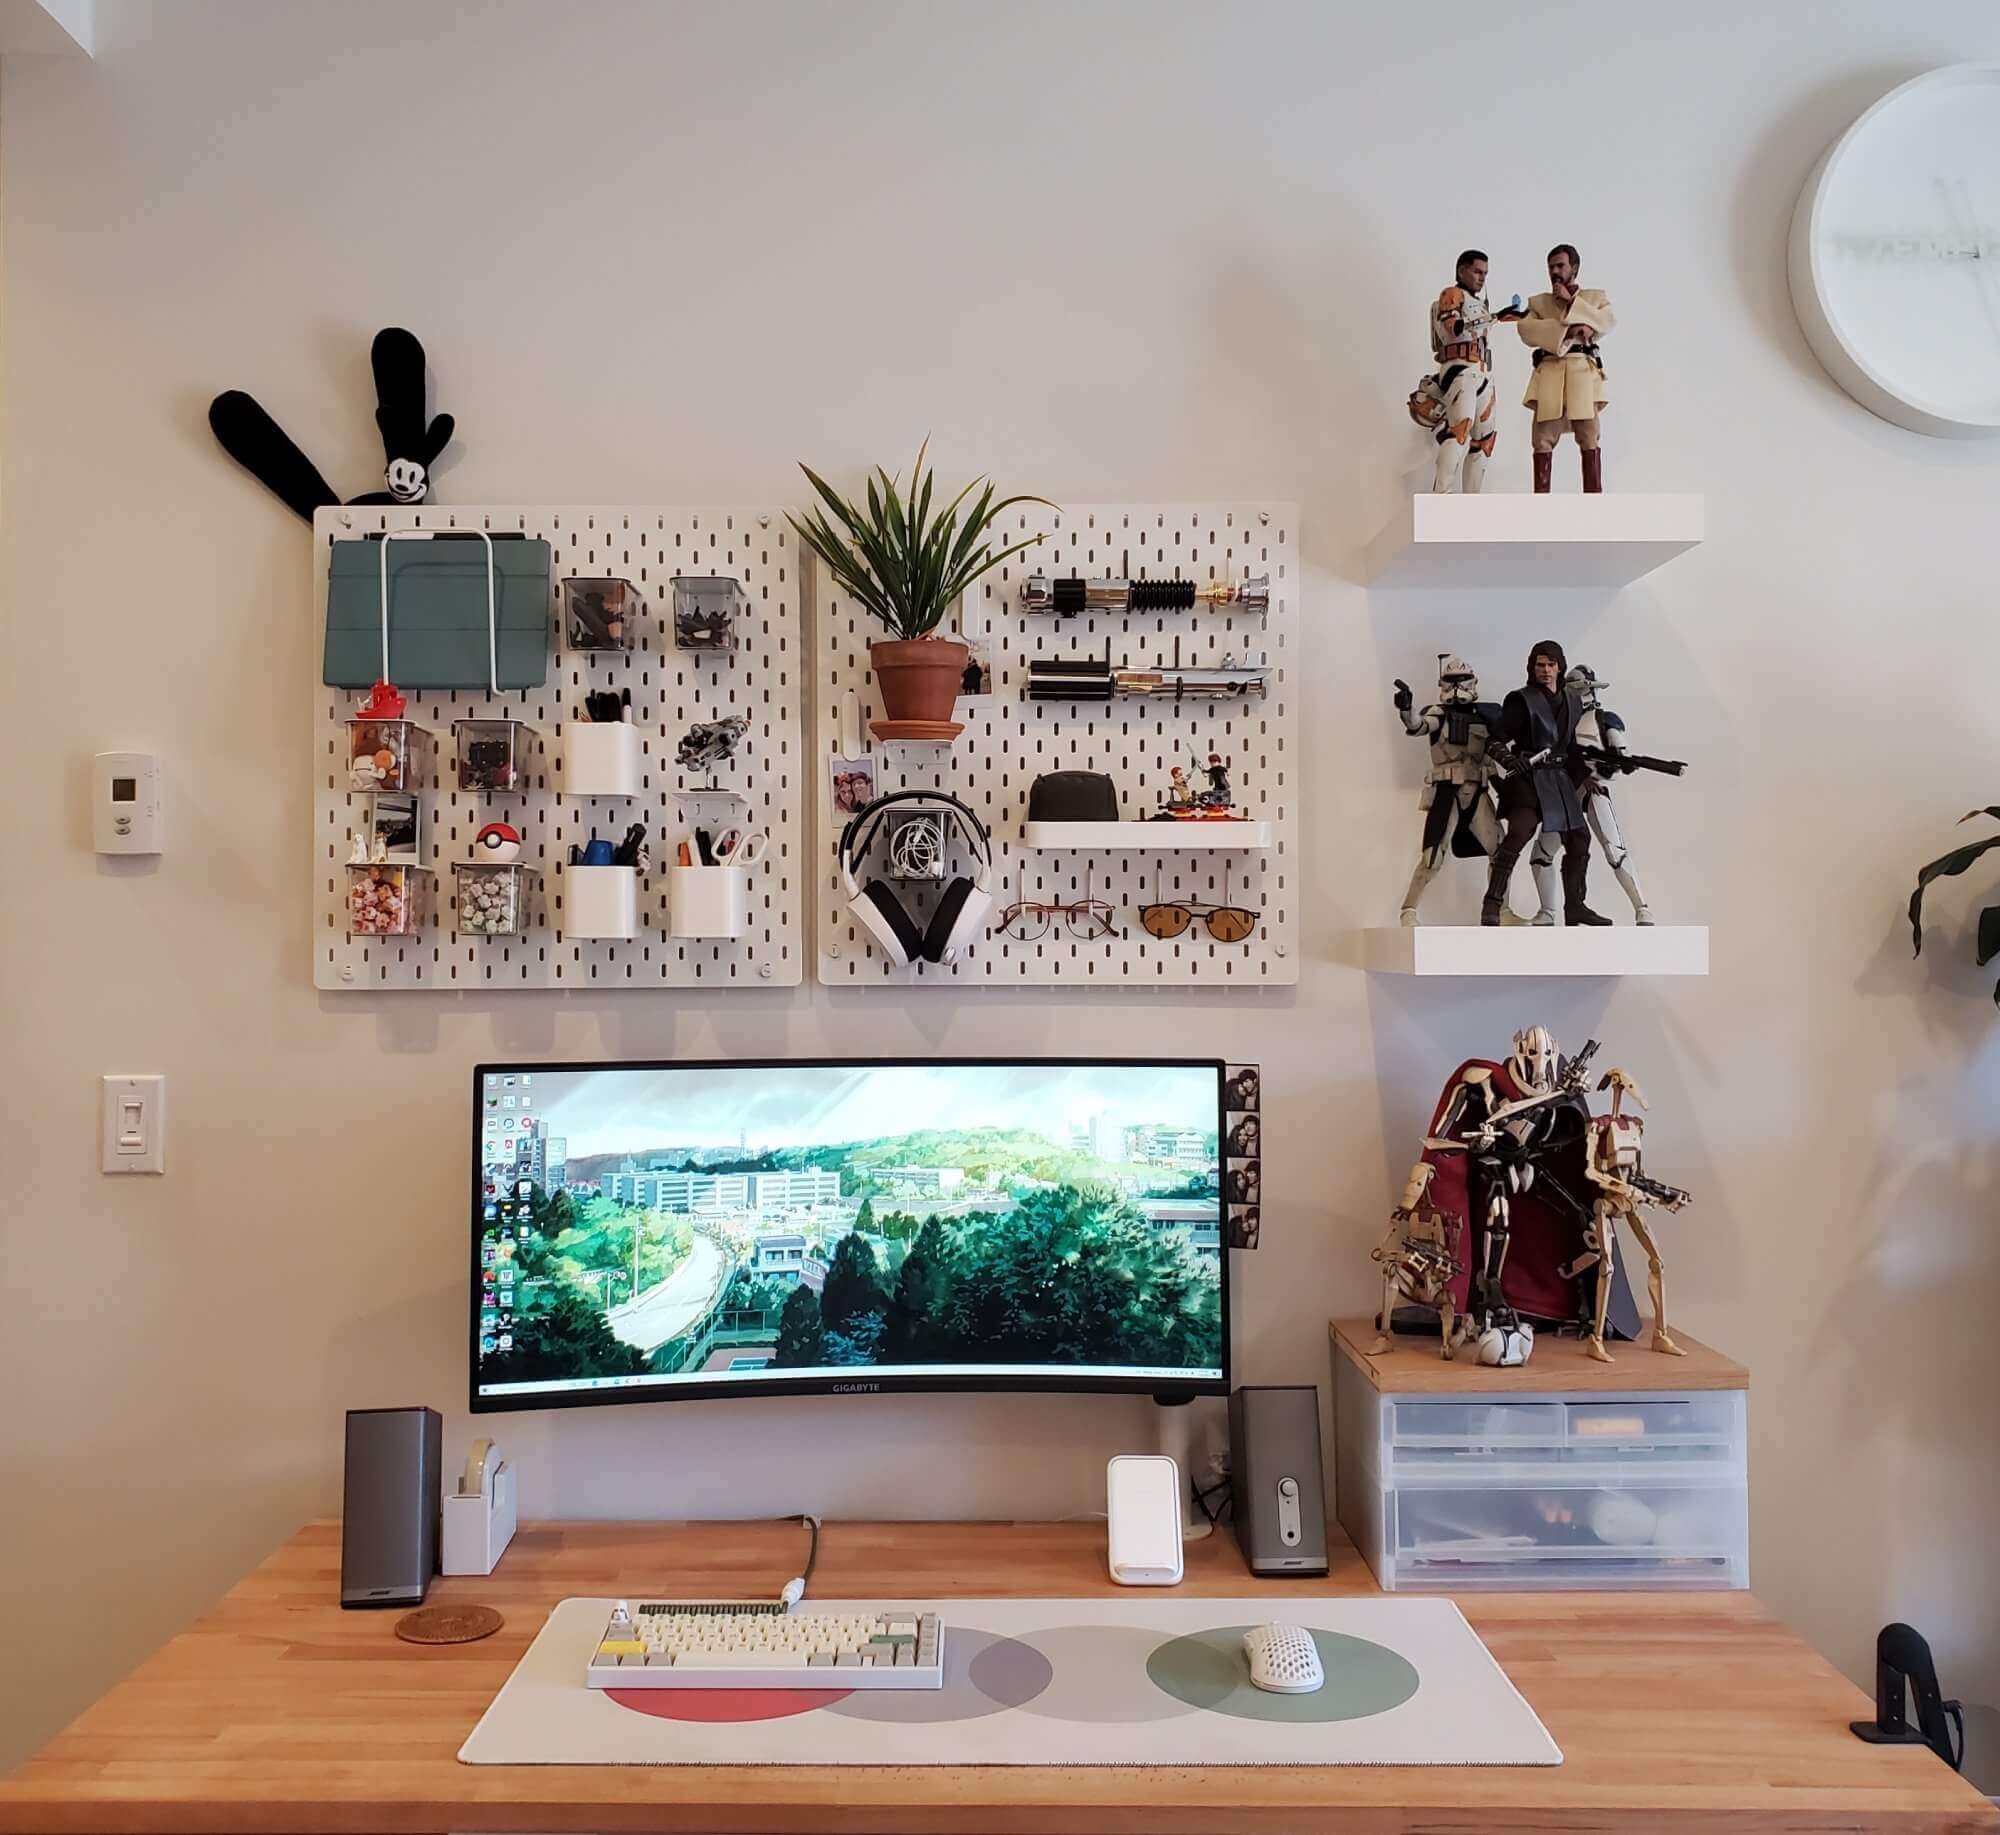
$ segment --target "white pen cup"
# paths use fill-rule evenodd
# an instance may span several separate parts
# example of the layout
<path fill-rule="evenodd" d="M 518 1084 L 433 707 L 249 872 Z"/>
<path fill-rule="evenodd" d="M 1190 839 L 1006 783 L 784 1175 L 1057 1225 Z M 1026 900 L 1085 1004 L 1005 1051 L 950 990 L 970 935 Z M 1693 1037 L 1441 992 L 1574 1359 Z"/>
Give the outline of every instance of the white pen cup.
<path fill-rule="evenodd" d="M 626 940 L 638 935 L 638 869 L 629 865 L 567 866 L 561 879 L 562 935 L 575 940 Z"/>
<path fill-rule="evenodd" d="M 628 797 L 637 795 L 641 787 L 641 742 L 639 728 L 628 722 L 567 722 L 561 729 L 559 788 L 571 796 Z"/>
<path fill-rule="evenodd" d="M 668 869 L 668 907 L 670 935 L 684 939 L 733 939 L 741 936 L 747 920 L 749 868 L 726 865 L 676 865 Z"/>

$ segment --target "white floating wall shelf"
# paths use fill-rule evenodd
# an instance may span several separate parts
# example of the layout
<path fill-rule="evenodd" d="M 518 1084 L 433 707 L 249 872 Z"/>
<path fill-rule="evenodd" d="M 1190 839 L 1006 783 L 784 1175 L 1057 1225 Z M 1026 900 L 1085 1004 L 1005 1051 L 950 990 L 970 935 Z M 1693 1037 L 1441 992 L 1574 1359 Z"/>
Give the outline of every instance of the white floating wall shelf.
<path fill-rule="evenodd" d="M 1341 959 L 1371 972 L 1429 976 L 1496 977 L 1606 977 L 1636 975 L 1704 976 L 1708 973 L 1709 935 L 1707 926 L 1635 926 L 1620 924 L 1607 927 L 1466 926 L 1388 927 L 1351 931 L 1342 939 Z"/>
<path fill-rule="evenodd" d="M 1417 494 L 1404 501 L 1368 551 L 1363 578 L 1380 588 L 1605 588 L 1631 583 L 1704 540 L 1706 499 L 1700 494 L 1516 493 L 1468 495 Z"/>

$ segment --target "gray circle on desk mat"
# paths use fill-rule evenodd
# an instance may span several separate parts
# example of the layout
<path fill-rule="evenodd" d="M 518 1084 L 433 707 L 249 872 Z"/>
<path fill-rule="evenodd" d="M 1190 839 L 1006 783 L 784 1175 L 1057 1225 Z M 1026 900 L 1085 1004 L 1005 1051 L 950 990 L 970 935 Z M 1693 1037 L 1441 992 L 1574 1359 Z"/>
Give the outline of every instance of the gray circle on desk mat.
<path fill-rule="evenodd" d="M 929 1724 L 976 1719 L 1028 1704 L 1047 1687 L 1054 1673 L 1050 1661 L 1031 1645 L 988 1631 L 947 1623 L 944 1632 L 944 1685 L 936 1690 L 856 1690 L 824 1711 L 851 1718 L 899 1724 Z"/>
<path fill-rule="evenodd" d="M 1129 1625 L 1074 1625 L 1027 1632 L 1022 1637 L 1049 1660 L 1053 1673 L 1050 1685 L 1031 1702 L 1023 1704 L 1026 1711 L 1040 1717 L 1071 1722 L 1131 1724 L 1184 1717 L 1193 1705 L 1143 1685 L 1149 1660 L 1162 1642 L 1162 1632 Z"/>
<path fill-rule="evenodd" d="M 1315 1629 L 1311 1632 L 1326 1679 L 1322 1688 L 1309 1694 L 1285 1695 L 1257 1689 L 1250 1683 L 1243 1639 L 1253 1627 L 1242 1624 L 1183 1636 L 1160 1645 L 1147 1663 L 1147 1673 L 1156 1687 L 1190 1706 L 1243 1719 L 1292 1723 L 1325 1723 L 1365 1718 L 1398 1707 L 1415 1694 L 1420 1681 L 1416 1669 L 1398 1653 L 1363 1638 Z"/>

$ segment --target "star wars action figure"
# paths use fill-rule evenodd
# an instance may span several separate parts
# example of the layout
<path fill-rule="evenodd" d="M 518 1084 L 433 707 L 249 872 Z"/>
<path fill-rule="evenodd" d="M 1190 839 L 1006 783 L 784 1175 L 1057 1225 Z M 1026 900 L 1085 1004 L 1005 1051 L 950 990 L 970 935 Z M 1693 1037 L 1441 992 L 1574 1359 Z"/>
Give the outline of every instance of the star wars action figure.
<path fill-rule="evenodd" d="M 1526 684 L 1506 697 L 1492 751 L 1499 769 L 1498 806 L 1507 831 L 1494 851 L 1481 925 L 1500 925 L 1514 865 L 1537 831 L 1561 836 L 1563 915 L 1569 925 L 1605 925 L 1611 921 L 1591 910 L 1585 901 L 1590 839 L 1581 795 L 1570 771 L 1577 710 L 1562 686 L 1568 665 L 1560 644 L 1545 639 L 1530 651 Z M 1552 886 L 1544 904 L 1553 905 Z"/>
<path fill-rule="evenodd" d="M 1583 491 L 1594 494 L 1603 490 L 1598 414 L 1608 399 L 1599 342 L 1616 324 L 1606 293 L 1578 286 L 1580 256 L 1574 246 L 1563 242 L 1550 251 L 1547 260 L 1551 291 L 1532 296 L 1518 325 L 1519 337 L 1533 350 L 1533 370 L 1522 403 L 1533 410 L 1533 489 L 1538 495 L 1550 492 L 1554 451 L 1565 431 L 1572 434 L 1579 449 Z"/>
<path fill-rule="evenodd" d="M 1439 1315 L 1442 1359 L 1449 1361 L 1464 1336 L 1464 1316 L 1456 1313 L 1451 1283 L 1465 1271 L 1457 1253 L 1462 1227 L 1459 1220 L 1435 1209 L 1426 1200 L 1436 1167 L 1420 1162 L 1413 1170 L 1400 1204 L 1394 1210 L 1389 1231 L 1371 1255 L 1383 1268 L 1383 1296 L 1377 1319 L 1378 1335 L 1368 1354 L 1379 1355 L 1391 1348 L 1390 1330 L 1394 1305 L 1399 1294 Z"/>
<path fill-rule="evenodd" d="M 1615 1271 L 1619 1220 L 1629 1225 L 1649 1258 L 1648 1287 L 1652 1310 L 1651 1348 L 1660 1354 L 1686 1355 L 1666 1330 L 1663 1295 L 1663 1262 L 1639 1207 L 1650 1204 L 1675 1213 L 1692 1201 L 1690 1193 L 1649 1178 L 1642 1167 L 1642 1118 L 1622 1111 L 1622 1100 L 1628 1093 L 1641 1109 L 1647 1105 L 1635 1081 L 1623 1070 L 1611 1070 L 1599 1081 L 1599 1090 L 1611 1089 L 1610 1113 L 1591 1118 L 1586 1154 L 1586 1176 L 1597 1190 L 1583 1254 L 1562 1272 L 1573 1277 L 1594 1266 L 1598 1270 L 1587 1353 L 1599 1362 L 1614 1362 L 1604 1345 L 1605 1317 Z"/>
<path fill-rule="evenodd" d="M 1208 790 L 1197 795 L 1196 801 L 1200 806 L 1217 811 L 1233 809 L 1233 796 L 1228 769 L 1219 753 L 1209 750 L 1203 770 L 1209 784 Z"/>
<path fill-rule="evenodd" d="M 1484 295 L 1489 259 L 1483 251 L 1468 248 L 1457 258 L 1455 284 L 1445 289 L 1430 308 L 1430 342 L 1435 367 L 1410 395 L 1407 406 L 1414 422 L 1431 433 L 1437 446 L 1433 493 L 1477 493 L 1497 441 L 1491 350 L 1486 333 L 1492 324 L 1522 319 L 1525 310 L 1517 293 L 1508 306 L 1494 312 Z"/>
<path fill-rule="evenodd" d="M 1581 663 L 1567 671 L 1563 684 L 1573 712 L 1571 775 L 1582 799 L 1585 817 L 1606 862 L 1631 901 L 1636 925 L 1651 926 L 1654 921 L 1633 871 L 1613 801 L 1610 778 L 1644 769 L 1678 776 L 1686 770 L 1684 761 L 1655 758 L 1630 752 L 1623 718 L 1601 704 L 1601 693 L 1609 684 Z M 1555 844 L 1546 829 L 1537 839 L 1529 860 L 1540 903 L 1535 924 L 1555 924 Z"/>
<path fill-rule="evenodd" d="M 1631 1185 L 1629 1171 L 1610 1171 L 1617 1146 L 1597 1145 L 1602 1128 L 1583 1094 L 1596 1041 L 1566 1061 L 1544 1027 L 1517 1032 L 1505 1061 L 1471 1060 L 1455 1071 L 1441 1095 L 1386 1244 L 1376 1252 L 1390 1288 L 1437 1312 L 1448 1338 L 1474 1342 L 1480 1363 L 1510 1367 L 1529 1361 L 1537 1327 L 1634 1337 L 1640 1327 L 1635 1305 L 1615 1257 L 1602 1257 L 1593 1229 L 1608 1227 L 1596 1206 L 1618 1207 L 1620 1194 L 1590 1169 Z M 1385 1290 L 1382 1323 L 1386 1340 L 1393 1294 Z M 1586 1294 L 1581 1272 L 1599 1270 L 1593 1293 Z M 1456 1254 L 1461 1232 L 1470 1237 L 1468 1255 Z M 1620 1072 L 1605 1083 L 1630 1085 Z"/>
<path fill-rule="evenodd" d="M 1499 724 L 1500 708 L 1480 700 L 1478 680 L 1466 663 L 1452 653 L 1439 654 L 1438 701 L 1417 713 L 1409 685 L 1397 678 L 1393 703 L 1407 734 L 1428 740 L 1431 751 L 1419 802 L 1425 818 L 1419 858 L 1404 897 L 1399 921 L 1406 927 L 1417 927 L 1420 899 L 1449 852 L 1464 859 L 1491 856 L 1501 841 L 1501 831 L 1489 786 L 1495 770 L 1487 747 Z"/>

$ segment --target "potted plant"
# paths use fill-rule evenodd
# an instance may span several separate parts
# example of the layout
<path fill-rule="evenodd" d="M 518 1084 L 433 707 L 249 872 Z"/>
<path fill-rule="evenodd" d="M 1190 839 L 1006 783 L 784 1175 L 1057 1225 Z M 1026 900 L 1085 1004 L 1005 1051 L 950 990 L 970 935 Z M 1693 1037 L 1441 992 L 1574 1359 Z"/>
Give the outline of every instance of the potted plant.
<path fill-rule="evenodd" d="M 1924 893 L 1935 879 L 1960 875 L 1987 852 L 2000 844 L 2000 835 L 1990 835 L 1980 840 L 1963 845 L 1921 868 L 1909 904 L 1908 913 L 1913 932 L 1914 952 L 1920 955 L 1923 939 L 1921 919 Z M 1982 968 L 2000 953 L 2000 904 L 1984 908 L 1978 916 L 1976 938 L 1976 961 Z M 1982 814 L 2000 819 L 2000 804 L 1969 812 L 1961 821 L 1969 821 Z M 2000 1006 L 2000 984 L 1995 984 L 1994 1003 Z"/>
<path fill-rule="evenodd" d="M 1004 511 L 1019 503 L 1047 503 L 1047 499 L 1019 494 L 996 502 L 991 481 L 977 478 L 933 513 L 933 473 L 926 468 L 927 440 L 918 452 L 907 495 L 879 465 L 867 481 L 865 505 L 848 501 L 808 466 L 800 466 L 822 504 L 790 522 L 802 541 L 823 561 L 839 587 L 879 619 L 892 635 L 870 645 L 870 666 L 880 686 L 885 718 L 870 723 L 877 738 L 953 738 L 961 728 L 950 720 L 970 652 L 963 642 L 935 635 L 953 601 L 987 570 L 1043 539 L 1041 535 L 995 549 L 992 530 Z"/>

